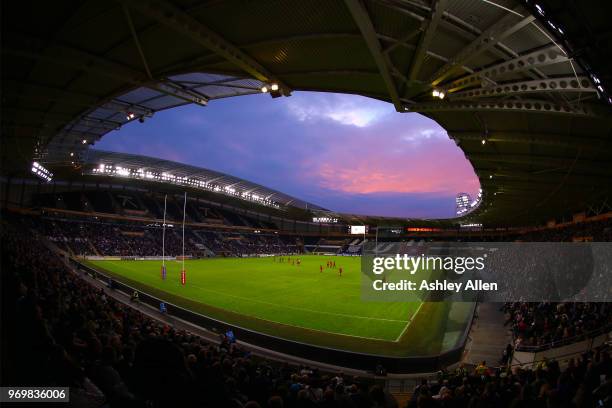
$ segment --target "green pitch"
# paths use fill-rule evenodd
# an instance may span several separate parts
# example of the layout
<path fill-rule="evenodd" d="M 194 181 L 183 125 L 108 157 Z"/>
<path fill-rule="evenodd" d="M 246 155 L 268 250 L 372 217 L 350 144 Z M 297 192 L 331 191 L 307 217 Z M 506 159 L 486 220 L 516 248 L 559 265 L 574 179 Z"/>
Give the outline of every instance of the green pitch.
<path fill-rule="evenodd" d="M 181 262 L 167 261 L 167 280 L 162 280 L 160 276 L 161 261 L 87 261 L 89 265 L 122 281 L 169 302 L 236 325 L 290 339 L 326 346 L 385 355 L 433 355 L 453 346 L 457 339 L 458 331 L 447 330 L 451 312 L 456 315 L 459 310 L 451 310 L 451 304 L 443 303 L 400 302 L 392 303 L 365 302 L 361 300 L 360 257 L 301 256 L 301 265 L 279 261 L 273 257 L 259 258 L 223 258 L 185 261 L 187 284 L 180 285 Z M 336 261 L 336 268 L 326 268 L 327 260 Z M 339 275 L 340 266 L 344 272 Z"/>

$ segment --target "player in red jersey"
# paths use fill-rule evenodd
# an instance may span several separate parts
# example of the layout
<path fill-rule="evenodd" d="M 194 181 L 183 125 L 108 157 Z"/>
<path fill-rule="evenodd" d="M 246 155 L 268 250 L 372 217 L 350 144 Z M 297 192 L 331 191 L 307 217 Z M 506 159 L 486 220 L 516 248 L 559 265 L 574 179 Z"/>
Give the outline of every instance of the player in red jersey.
<path fill-rule="evenodd" d="M 340 278 L 342 275 L 343 270 L 341 266 L 338 271 L 339 273 Z"/>
<path fill-rule="evenodd" d="M 320 270 L 321 274 L 323 271 L 323 267 L 324 266 L 320 265 Z"/>

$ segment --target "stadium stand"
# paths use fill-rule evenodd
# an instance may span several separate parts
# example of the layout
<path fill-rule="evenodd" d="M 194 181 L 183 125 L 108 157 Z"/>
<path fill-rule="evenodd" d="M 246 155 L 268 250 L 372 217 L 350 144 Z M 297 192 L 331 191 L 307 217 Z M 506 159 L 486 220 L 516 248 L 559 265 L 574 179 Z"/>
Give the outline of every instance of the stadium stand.
<path fill-rule="evenodd" d="M 162 227 L 157 224 L 148 224 L 122 223 L 74 218 L 45 217 L 38 221 L 32 220 L 32 226 L 72 255 L 81 256 L 122 256 L 126 257 L 161 256 Z M 206 248 L 213 252 L 209 255 L 236 256 L 249 256 L 261 254 L 281 254 L 296 253 L 298 249 L 294 238 L 280 237 L 276 234 L 246 233 L 228 232 L 186 228 L 185 254 L 193 257 L 206 256 Z M 167 256 L 178 256 L 182 254 L 182 239 L 179 228 L 167 228 L 165 248 Z"/>
<path fill-rule="evenodd" d="M 362 400 L 368 406 L 392 398 L 379 387 L 368 388 L 368 384 L 335 376 L 326 376 L 306 367 L 292 367 L 256 360 L 246 351 L 224 338 L 217 344 L 210 344 L 193 335 L 161 324 L 115 301 L 102 290 L 95 289 L 72 272 L 41 242 L 33 239 L 22 226 L 3 223 L 2 233 L 3 243 L 3 317 L 8 328 L 10 346 L 16 351 L 7 363 L 12 381 L 46 385 L 70 385 L 73 404 L 124 406 L 189 406 L 247 407 L 249 400 L 258 401 L 264 407 L 267 403 L 294 406 L 322 402 L 321 406 L 346 406 L 351 399 Z"/>
<path fill-rule="evenodd" d="M 167 215 L 166 254 L 199 257 L 231 257 L 310 252 L 338 255 L 360 255 L 365 242 L 347 234 L 347 224 L 375 226 L 378 249 L 393 241 L 612 242 L 611 124 L 612 76 L 608 2 L 537 0 L 348 0 L 259 2 L 240 0 L 193 2 L 175 0 L 58 2 L 2 1 L 2 123 L 0 143 L 2 339 L 2 385 L 70 386 L 71 406 L 97 407 L 392 408 L 400 406 L 423 408 L 571 408 L 612 407 L 609 303 L 506 303 L 493 309 L 514 339 L 499 354 L 502 361 L 450 367 L 463 357 L 464 343 L 448 361 L 440 354 L 422 357 L 444 367 L 439 373 L 424 373 L 421 384 L 392 393 L 392 384 L 416 381 L 378 366 L 356 378 L 329 367 L 332 354 L 345 352 L 259 333 L 269 344 L 245 344 L 223 334 L 212 340 L 189 331 L 186 322 L 167 323 L 175 305 L 148 310 L 146 300 L 161 300 L 146 293 L 131 293 L 132 305 L 108 276 L 82 273 L 76 265 L 81 256 L 160 256 L 160 222 Z M 203 106 L 223 98 L 264 93 L 275 99 L 301 91 L 341 92 L 389 102 L 398 114 L 421 114 L 438 123 L 470 162 L 481 188 L 478 205 L 459 220 L 414 220 L 332 213 L 314 203 L 214 170 L 151 157 L 91 149 L 100 139 L 123 126 L 137 126 L 165 110 L 191 104 Z M 422 335 L 426 342 L 445 343 L 450 332 L 465 334 L 477 316 L 470 307 L 470 320 L 463 326 L 448 318 L 442 336 L 430 336 L 433 324 Z M 305 366 L 289 364 L 291 354 L 281 358 L 280 343 L 320 353 Z M 572 354 L 538 358 L 514 365 L 514 355 L 535 350 L 558 351 L 575 345 Z M 596 332 L 606 338 L 595 346 L 585 338 Z M 379 359 L 380 354 L 351 354 L 351 359 Z M 176 229 L 184 217 L 187 222 L 184 242 Z M 430 309 L 415 317 L 438 323 Z M 378 237 L 379 225 L 398 231 Z M 186 192 L 190 195 L 184 215 L 182 200 Z M 518 290 L 530 282 L 519 275 Z"/>
<path fill-rule="evenodd" d="M 511 327 L 515 340 L 515 347 L 534 346 L 554 346 L 558 344 L 562 344 L 571 339 L 575 341 L 586 334 L 603 327 L 612 327 L 612 309 L 609 303 L 520 303 L 516 302 L 504 304 L 503 310 L 506 315 L 506 324 Z"/>
<path fill-rule="evenodd" d="M 4 333 L 9 344 L 2 345 L 13 350 L 3 368 L 10 381 L 33 384 L 70 386 L 72 402 L 80 406 L 93 406 L 218 407 L 397 407 L 397 402 L 384 388 L 367 380 L 326 373 L 307 367 L 296 367 L 256 358 L 224 336 L 212 344 L 186 331 L 176 330 L 118 302 L 105 289 L 96 289 L 71 270 L 44 243 L 44 237 L 30 234 L 31 221 L 4 218 L 2 225 L 2 276 Z M 533 370 L 518 367 L 498 368 L 486 367 L 486 361 L 474 367 L 460 367 L 454 371 L 438 373 L 438 380 L 423 380 L 408 397 L 407 407 L 577 407 L 609 406 L 612 383 L 612 362 L 607 350 L 597 348 L 571 360 L 562 368 L 557 361 L 544 361 Z M 553 323 L 560 319 L 563 337 L 569 327 L 574 333 L 609 321 L 609 308 L 605 305 L 583 304 L 559 305 L 547 304 L 507 304 L 503 307 L 512 317 L 510 322 L 526 324 L 538 321 L 527 338 L 536 337 L 540 343 L 551 339 L 546 330 L 558 332 Z M 55 231 L 46 221 L 40 232 Z M 77 231 L 81 226 L 75 222 L 71 231 Z"/>

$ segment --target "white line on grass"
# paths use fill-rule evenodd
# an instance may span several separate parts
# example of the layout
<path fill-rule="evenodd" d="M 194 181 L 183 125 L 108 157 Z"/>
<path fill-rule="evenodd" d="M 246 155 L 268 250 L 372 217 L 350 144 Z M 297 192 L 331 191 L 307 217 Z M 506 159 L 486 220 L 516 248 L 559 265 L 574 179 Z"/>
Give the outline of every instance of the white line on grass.
<path fill-rule="evenodd" d="M 373 317 L 355 315 L 331 312 L 321 311 L 310 309 L 278 304 L 274 303 L 236 295 L 229 294 L 209 289 L 190 283 L 189 285 L 197 288 L 201 290 L 223 296 L 231 297 L 247 301 L 259 303 L 281 308 L 296 310 L 311 313 L 315 313 L 341 317 L 369 320 L 388 322 L 407 323 L 400 335 L 393 341 L 397 342 L 401 337 L 422 305 L 422 302 L 417 310 L 408 321 L 404 320 Z M 353 337 L 365 339 L 384 340 L 379 338 L 361 336 L 335 332 L 328 330 L 322 330 L 301 326 L 297 326 L 282 322 L 267 319 L 254 315 L 249 315 L 242 312 L 232 311 L 232 312 L 249 316 L 274 323 L 296 327 L 308 330 L 312 330 Z M 128 267 L 123 264 L 119 265 L 111 261 L 107 261 L 116 266 L 138 273 L 139 271 Z M 196 298 L 195 300 L 199 302 Z"/>
<path fill-rule="evenodd" d="M 395 342 L 399 342 L 399 341 L 406 331 L 413 321 L 416 316 L 419 312 L 424 302 L 421 302 L 420 304 L 409 320 L 404 328 L 400 334 L 394 341 Z"/>
<path fill-rule="evenodd" d="M 260 300 L 253 298 L 245 297 L 226 293 L 204 288 L 197 285 L 189 284 L 204 291 L 230 297 L 257 303 L 264 304 L 280 308 L 296 310 L 311 313 L 315 313 L 350 318 L 371 320 L 404 323 L 408 321 L 403 320 L 383 318 L 363 316 L 340 313 L 323 311 L 305 308 L 274 303 Z"/>

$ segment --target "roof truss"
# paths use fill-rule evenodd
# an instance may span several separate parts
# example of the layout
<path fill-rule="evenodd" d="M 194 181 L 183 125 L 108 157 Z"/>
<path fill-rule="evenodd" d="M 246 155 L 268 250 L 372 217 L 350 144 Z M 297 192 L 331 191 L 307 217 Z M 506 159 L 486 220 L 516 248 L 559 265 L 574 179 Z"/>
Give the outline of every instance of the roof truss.
<path fill-rule="evenodd" d="M 384 82 L 392 102 L 398 112 L 403 112 L 404 108 L 399 96 L 397 88 L 390 71 L 390 61 L 387 55 L 383 53 L 381 45 L 377 36 L 376 31 L 366 9 L 364 4 L 359 0 L 345 0 L 345 3 L 349 9 L 364 39 L 372 57 L 376 64 Z"/>

